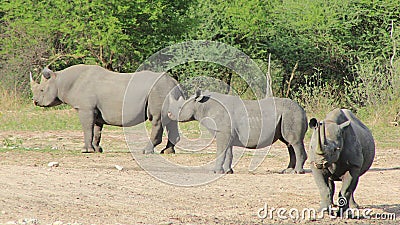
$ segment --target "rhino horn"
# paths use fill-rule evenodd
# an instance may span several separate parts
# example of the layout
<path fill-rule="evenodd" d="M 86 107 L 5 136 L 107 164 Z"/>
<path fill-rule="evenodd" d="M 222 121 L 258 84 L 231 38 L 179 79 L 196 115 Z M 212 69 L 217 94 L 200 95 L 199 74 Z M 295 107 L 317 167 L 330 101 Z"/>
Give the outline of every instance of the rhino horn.
<path fill-rule="evenodd" d="M 325 143 L 326 136 L 325 131 L 325 124 L 323 120 L 322 123 L 320 127 L 321 137 L 321 144 L 324 145 Z"/>
<path fill-rule="evenodd" d="M 325 144 L 325 126 L 323 122 L 322 121 L 319 127 L 318 126 L 317 135 L 318 140 L 317 143 L 317 147 L 315 153 L 320 154 L 318 155 L 322 155 L 324 154 L 323 147 L 322 149 L 324 142 Z"/>
<path fill-rule="evenodd" d="M 32 87 L 36 85 L 37 85 L 37 84 L 33 78 L 31 71 L 30 73 L 30 83 Z"/>
<path fill-rule="evenodd" d="M 350 121 L 347 121 L 339 125 L 339 128 L 343 130 L 345 128 L 350 125 Z"/>

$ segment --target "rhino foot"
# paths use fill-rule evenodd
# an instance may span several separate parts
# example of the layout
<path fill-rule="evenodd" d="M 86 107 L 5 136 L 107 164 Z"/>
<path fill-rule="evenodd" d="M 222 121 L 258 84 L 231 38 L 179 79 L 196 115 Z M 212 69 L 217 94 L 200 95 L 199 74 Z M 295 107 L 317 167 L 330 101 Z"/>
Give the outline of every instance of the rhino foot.
<path fill-rule="evenodd" d="M 356 209 L 360 208 L 358 204 L 354 202 L 350 201 L 349 206 L 351 206 L 349 207 L 353 209 L 358 208 Z"/>
<path fill-rule="evenodd" d="M 94 151 L 96 152 L 103 153 L 103 151 L 102 147 L 98 146 L 100 147 L 95 147 Z"/>
<path fill-rule="evenodd" d="M 300 171 L 293 169 L 295 168 L 288 168 L 284 170 L 280 173 L 285 174 L 305 174 L 305 170 L 304 169 L 298 170 Z"/>
<path fill-rule="evenodd" d="M 83 153 L 94 153 L 95 151 L 95 149 L 91 148 L 85 148 L 80 151 Z"/>
<path fill-rule="evenodd" d="M 145 148 L 144 150 L 143 148 L 143 154 L 153 154 L 154 153 L 154 149 L 149 149 Z"/>
<path fill-rule="evenodd" d="M 165 148 L 159 153 L 162 154 L 175 154 L 175 152 L 174 148 L 170 147 L 166 148 Z"/>
<path fill-rule="evenodd" d="M 233 174 L 234 173 L 233 169 L 229 169 L 228 171 L 227 169 L 225 173 L 228 174 Z"/>
<path fill-rule="evenodd" d="M 214 173 L 217 174 L 225 174 L 225 171 L 222 169 L 218 170 L 214 170 Z"/>
<path fill-rule="evenodd" d="M 295 173 L 294 168 L 287 168 L 285 169 L 280 173 L 285 174 L 294 174 Z"/>
<path fill-rule="evenodd" d="M 214 170 L 213 172 L 216 174 L 233 174 L 234 173 L 233 169 L 226 170 L 220 169 L 222 170 Z"/>

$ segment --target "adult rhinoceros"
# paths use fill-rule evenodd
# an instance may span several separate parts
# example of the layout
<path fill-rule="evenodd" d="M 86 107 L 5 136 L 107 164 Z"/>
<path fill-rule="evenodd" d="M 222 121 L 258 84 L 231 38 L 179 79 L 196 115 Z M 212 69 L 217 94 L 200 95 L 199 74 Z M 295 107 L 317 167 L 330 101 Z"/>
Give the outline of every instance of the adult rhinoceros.
<path fill-rule="evenodd" d="M 306 114 L 303 108 L 295 102 L 289 99 L 281 98 L 267 98 L 259 100 L 243 100 L 237 96 L 227 95 L 214 92 L 205 92 L 197 91 L 195 95 L 186 100 L 182 96 L 175 100 L 170 94 L 169 99 L 168 115 L 170 119 L 182 122 L 197 120 L 211 132 L 215 132 L 217 145 L 217 158 L 214 173 L 233 173 L 232 166 L 233 153 L 232 152 L 232 147 L 237 146 L 255 149 L 266 147 L 279 140 L 286 144 L 288 148 L 290 158 L 289 167 L 282 172 L 289 173 L 304 173 L 303 165 L 307 157 L 305 150 L 303 141 L 307 128 L 307 121 Z"/>
<path fill-rule="evenodd" d="M 160 144 L 162 140 L 163 126 L 166 126 L 168 133 L 168 142 L 166 148 L 162 150 L 162 153 L 174 153 L 174 145 L 179 139 L 177 122 L 163 117 L 162 108 L 165 98 L 169 93 L 177 84 L 176 80 L 166 74 L 147 71 L 143 71 L 135 73 L 118 73 L 109 71 L 99 66 L 93 65 L 75 65 L 58 72 L 54 72 L 47 68 L 44 69 L 40 84 L 36 83 L 30 75 L 34 104 L 41 107 L 50 107 L 65 103 L 73 107 L 78 111 L 79 117 L 84 133 L 84 140 L 85 144 L 82 152 L 102 152 L 100 145 L 101 131 L 104 124 L 118 126 L 133 126 L 143 122 L 148 119 L 151 121 L 152 129 L 149 143 L 142 152 L 144 153 L 153 153 L 156 145 Z M 166 124 L 161 124 L 162 120 Z"/>
<path fill-rule="evenodd" d="M 359 177 L 365 173 L 371 166 L 375 155 L 375 146 L 373 136 L 369 130 L 350 110 L 344 109 L 336 109 L 327 114 L 324 120 L 319 122 L 314 118 L 311 119 L 309 124 L 313 131 L 310 144 L 310 157 L 312 173 L 321 195 L 321 210 L 331 209 L 335 187 L 334 181 L 343 181 L 339 196 L 339 206 L 343 209 L 359 207 L 354 200 L 354 192 L 358 183 Z"/>

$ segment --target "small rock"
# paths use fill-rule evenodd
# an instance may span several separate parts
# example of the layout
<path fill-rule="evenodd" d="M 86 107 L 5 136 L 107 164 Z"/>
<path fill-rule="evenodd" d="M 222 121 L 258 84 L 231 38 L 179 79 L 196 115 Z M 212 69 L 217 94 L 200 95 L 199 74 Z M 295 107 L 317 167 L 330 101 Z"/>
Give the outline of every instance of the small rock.
<path fill-rule="evenodd" d="M 61 225 L 64 223 L 61 221 L 56 221 L 51 224 L 53 225 Z"/>
<path fill-rule="evenodd" d="M 58 167 L 59 166 L 59 162 L 49 162 L 48 165 L 50 167 Z"/>
<path fill-rule="evenodd" d="M 118 165 L 115 165 L 115 168 L 120 171 L 124 170 L 123 169 L 123 167 Z"/>

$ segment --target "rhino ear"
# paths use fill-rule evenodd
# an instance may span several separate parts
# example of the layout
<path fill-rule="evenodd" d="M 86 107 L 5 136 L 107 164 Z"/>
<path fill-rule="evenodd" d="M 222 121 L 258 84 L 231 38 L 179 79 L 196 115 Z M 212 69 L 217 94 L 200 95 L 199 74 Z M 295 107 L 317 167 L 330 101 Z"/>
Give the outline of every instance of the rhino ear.
<path fill-rule="evenodd" d="M 316 129 L 318 126 L 318 122 L 316 118 L 312 118 L 309 123 L 309 127 L 312 129 Z"/>
<path fill-rule="evenodd" d="M 347 121 L 339 125 L 339 128 L 342 130 L 350 125 L 350 121 Z"/>
<path fill-rule="evenodd" d="M 196 94 L 195 101 L 198 102 L 203 103 L 207 101 L 210 97 L 210 95 L 206 95 L 200 91 L 200 93 L 195 92 L 197 93 Z"/>
<path fill-rule="evenodd" d="M 47 67 L 43 69 L 42 73 L 44 78 L 49 79 L 52 77 L 55 77 L 56 76 L 54 72 Z"/>
<path fill-rule="evenodd" d="M 204 95 L 203 95 L 201 90 L 196 90 L 195 97 L 195 101 L 199 102 L 203 99 Z"/>

